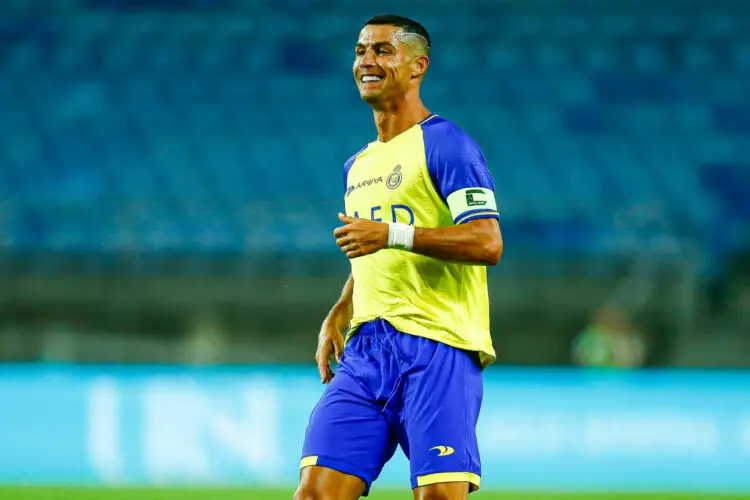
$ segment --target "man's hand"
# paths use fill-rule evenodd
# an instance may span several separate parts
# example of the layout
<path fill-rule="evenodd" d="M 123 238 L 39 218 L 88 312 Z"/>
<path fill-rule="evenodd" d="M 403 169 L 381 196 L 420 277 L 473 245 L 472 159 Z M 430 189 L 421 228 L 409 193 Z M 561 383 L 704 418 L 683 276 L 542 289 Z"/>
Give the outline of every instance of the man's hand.
<path fill-rule="evenodd" d="M 354 284 L 353 277 L 350 275 L 345 284 L 339 299 L 327 315 L 320 329 L 315 357 L 322 383 L 326 384 L 330 382 L 334 375 L 331 365 L 331 358 L 335 356 L 336 361 L 340 362 L 344 349 L 344 340 L 342 332 L 348 327 L 353 315 L 353 290 Z"/>
<path fill-rule="evenodd" d="M 346 224 L 334 230 L 337 244 L 346 255 L 350 259 L 374 253 L 387 247 L 388 241 L 389 228 L 388 224 L 364 219 L 356 219 L 339 213 L 339 219 Z"/>
<path fill-rule="evenodd" d="M 321 383 L 326 384 L 330 382 L 334 375 L 331 365 L 331 358 L 335 356 L 336 361 L 339 362 L 343 353 L 344 347 L 344 340 L 342 331 L 348 321 L 347 312 L 342 308 L 335 307 L 331 312 L 321 326 L 315 358 L 317 363 L 321 379 Z"/>

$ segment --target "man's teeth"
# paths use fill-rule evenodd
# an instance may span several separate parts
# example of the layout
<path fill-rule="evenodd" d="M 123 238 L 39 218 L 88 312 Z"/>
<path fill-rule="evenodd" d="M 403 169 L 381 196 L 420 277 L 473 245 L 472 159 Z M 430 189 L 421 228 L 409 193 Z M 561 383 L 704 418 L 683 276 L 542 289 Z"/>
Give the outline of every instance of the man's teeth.
<path fill-rule="evenodd" d="M 370 82 L 374 82 L 382 80 L 382 77 L 375 75 L 364 75 L 362 78 L 362 82 L 366 83 Z"/>

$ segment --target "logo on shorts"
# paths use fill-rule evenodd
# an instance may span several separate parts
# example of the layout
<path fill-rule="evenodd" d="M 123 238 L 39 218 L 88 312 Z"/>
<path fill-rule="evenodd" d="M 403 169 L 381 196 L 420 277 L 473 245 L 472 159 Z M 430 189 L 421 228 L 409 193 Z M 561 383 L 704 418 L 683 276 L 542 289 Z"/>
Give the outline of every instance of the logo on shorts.
<path fill-rule="evenodd" d="M 485 194 L 484 190 L 480 189 L 471 189 L 466 191 L 465 196 L 466 194 L 466 201 L 468 206 L 483 206 L 487 204 L 487 200 L 481 200 L 475 199 L 475 195 L 483 195 Z"/>
<path fill-rule="evenodd" d="M 401 165 L 396 165 L 392 173 L 388 176 L 386 180 L 386 184 L 389 189 L 395 189 L 401 184 L 402 180 Z"/>
<path fill-rule="evenodd" d="M 448 446 L 436 446 L 432 448 L 429 451 L 436 450 L 439 452 L 437 456 L 441 457 L 446 456 L 452 455 L 455 451 L 452 447 Z"/>

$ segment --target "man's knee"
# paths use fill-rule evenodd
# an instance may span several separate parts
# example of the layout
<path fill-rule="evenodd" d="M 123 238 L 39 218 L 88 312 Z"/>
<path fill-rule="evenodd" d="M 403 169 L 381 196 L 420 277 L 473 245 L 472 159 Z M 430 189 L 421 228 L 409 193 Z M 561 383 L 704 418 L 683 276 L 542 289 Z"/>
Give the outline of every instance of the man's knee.
<path fill-rule="evenodd" d="M 338 496 L 335 492 L 335 485 L 333 482 L 321 480 L 321 478 L 315 476 L 303 475 L 303 476 L 293 498 L 295 500 L 338 500 Z"/>
<path fill-rule="evenodd" d="M 335 500 L 325 490 L 325 488 L 320 485 L 311 484 L 308 482 L 301 482 L 294 494 L 293 500 Z"/>

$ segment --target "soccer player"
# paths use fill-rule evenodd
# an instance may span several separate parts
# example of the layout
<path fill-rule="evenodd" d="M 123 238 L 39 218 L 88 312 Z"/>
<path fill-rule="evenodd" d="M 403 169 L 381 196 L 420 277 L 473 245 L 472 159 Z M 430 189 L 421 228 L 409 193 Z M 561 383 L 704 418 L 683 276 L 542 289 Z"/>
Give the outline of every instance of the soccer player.
<path fill-rule="evenodd" d="M 322 325 L 316 357 L 322 382 L 328 385 L 311 415 L 303 447 L 300 482 L 295 500 L 348 500 L 364 497 L 399 444 L 410 461 L 411 485 L 416 499 L 464 499 L 479 487 L 481 471 L 476 429 L 482 398 L 482 370 L 496 359 L 490 336 L 486 267 L 498 264 L 503 248 L 492 179 L 479 146 L 455 124 L 427 110 L 420 99 L 420 85 L 430 64 L 430 35 L 418 22 L 399 16 L 383 15 L 367 20 L 356 44 L 353 74 L 362 99 L 373 108 L 378 137 L 346 162 L 344 167 L 345 213 L 339 215 L 342 225 L 333 232 L 338 245 L 351 261 L 351 274 L 340 297 Z M 335 376 L 330 364 L 334 355 L 339 364 Z M 348 327 L 346 343 L 341 333 Z"/>

